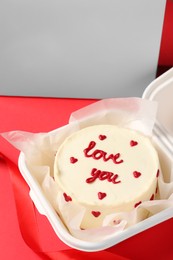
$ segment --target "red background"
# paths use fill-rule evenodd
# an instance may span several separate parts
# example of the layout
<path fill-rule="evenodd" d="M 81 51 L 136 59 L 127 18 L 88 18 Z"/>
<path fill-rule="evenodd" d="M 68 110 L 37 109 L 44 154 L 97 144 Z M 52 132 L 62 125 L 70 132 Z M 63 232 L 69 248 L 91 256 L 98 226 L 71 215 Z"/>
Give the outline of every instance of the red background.
<path fill-rule="evenodd" d="M 171 0 L 167 0 L 164 22 L 163 26 L 161 42 L 159 59 L 158 62 L 158 71 L 160 75 L 162 73 L 171 67 L 173 66 L 173 1 Z"/>

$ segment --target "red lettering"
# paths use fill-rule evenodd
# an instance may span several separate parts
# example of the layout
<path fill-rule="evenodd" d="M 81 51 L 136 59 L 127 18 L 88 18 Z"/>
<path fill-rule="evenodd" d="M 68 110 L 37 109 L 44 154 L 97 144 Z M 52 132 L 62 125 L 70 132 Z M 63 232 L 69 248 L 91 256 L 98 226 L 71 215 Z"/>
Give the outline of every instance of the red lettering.
<path fill-rule="evenodd" d="M 122 159 L 118 161 L 116 160 L 120 158 L 120 153 L 118 153 L 114 155 L 113 162 L 117 164 L 124 162 L 123 161 Z"/>
<path fill-rule="evenodd" d="M 86 149 L 84 149 L 84 153 L 86 157 L 92 157 L 92 153 L 91 155 L 88 154 L 90 151 L 91 150 L 95 147 L 96 143 L 97 142 L 91 141 Z"/>
<path fill-rule="evenodd" d="M 103 157 L 104 157 L 104 152 L 100 150 L 95 150 L 92 155 L 93 159 L 96 159 L 97 160 Z"/>
<path fill-rule="evenodd" d="M 118 174 L 114 174 L 110 172 L 109 171 L 109 175 L 107 179 L 108 181 L 113 183 L 116 184 L 122 182 L 120 181 L 116 181 L 117 177 L 118 179 Z"/>
<path fill-rule="evenodd" d="M 94 167 L 91 171 L 91 175 L 92 177 L 86 179 L 87 184 L 88 183 L 91 183 L 95 181 L 97 179 L 102 180 L 100 181 L 107 180 L 108 182 L 112 182 L 113 184 L 117 184 L 121 182 L 120 180 L 117 181 L 118 176 L 119 178 L 118 174 L 113 174 L 112 172 L 104 171 L 99 170 L 95 168 Z"/>
<path fill-rule="evenodd" d="M 88 183 L 92 183 L 93 182 L 98 178 L 101 171 L 100 171 L 95 168 L 93 168 L 91 172 L 91 176 L 92 176 L 94 177 L 87 178 L 86 181 Z"/>
<path fill-rule="evenodd" d="M 102 158 L 105 162 L 112 159 L 113 163 L 118 164 L 122 163 L 124 161 L 119 157 L 121 156 L 120 153 L 107 155 L 108 154 L 104 151 L 97 149 L 94 151 L 90 151 L 96 146 L 96 142 L 92 141 L 91 141 L 86 149 L 84 149 L 84 153 L 85 157 L 91 157 L 96 160 L 98 160 Z"/>
<path fill-rule="evenodd" d="M 112 183 L 115 184 L 122 182 L 120 181 L 116 181 L 117 177 L 118 179 L 118 174 L 115 174 L 112 179 Z"/>
<path fill-rule="evenodd" d="M 99 175 L 99 179 L 102 180 L 104 180 L 108 178 L 109 176 L 109 172 L 105 171 L 101 171 Z"/>
<path fill-rule="evenodd" d="M 115 175 L 111 172 L 110 173 L 108 179 L 107 177 L 108 182 L 112 182 L 112 181 L 111 177 Z"/>

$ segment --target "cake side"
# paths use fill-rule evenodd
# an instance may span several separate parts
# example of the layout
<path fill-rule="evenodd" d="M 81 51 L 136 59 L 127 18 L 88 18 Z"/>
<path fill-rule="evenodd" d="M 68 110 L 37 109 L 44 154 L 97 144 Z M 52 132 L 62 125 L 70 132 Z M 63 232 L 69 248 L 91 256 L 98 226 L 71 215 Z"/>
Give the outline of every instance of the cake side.
<path fill-rule="evenodd" d="M 118 127 L 114 125 L 94 125 L 78 131 L 67 137 L 58 150 L 55 158 L 54 167 L 54 177 L 56 182 L 63 191 L 65 201 L 68 203 L 72 202 L 84 206 L 86 210 L 84 218 L 80 228 L 88 228 L 101 226 L 104 218 L 111 213 L 124 212 L 130 211 L 139 205 L 144 201 L 154 199 L 157 186 L 157 179 L 159 172 L 159 161 L 157 153 L 150 140 L 150 139 L 135 131 L 128 129 Z"/>

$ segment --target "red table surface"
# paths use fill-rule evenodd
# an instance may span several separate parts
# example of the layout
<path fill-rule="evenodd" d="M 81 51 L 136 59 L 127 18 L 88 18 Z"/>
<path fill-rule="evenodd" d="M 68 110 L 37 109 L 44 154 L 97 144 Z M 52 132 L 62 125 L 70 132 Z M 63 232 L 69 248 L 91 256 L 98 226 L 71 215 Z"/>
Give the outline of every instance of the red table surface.
<path fill-rule="evenodd" d="M 172 241 L 173 219 L 164 222 L 130 238 L 104 251 L 92 253 L 78 251 L 70 248 L 61 241 L 55 234 L 46 217 L 38 213 L 28 195 L 29 189 L 20 174 L 16 166 L 19 152 L 0 136 L 0 152 L 4 155 L 0 157 L 0 190 L 1 194 L 0 199 L 0 259 L 10 260 L 11 259 L 60 259 L 64 260 L 69 259 L 104 259 L 107 257 L 111 259 L 173 259 L 173 245 Z M 96 100 L 78 99 L 39 98 L 9 97 L 0 97 L 0 132 L 15 130 L 22 130 L 32 132 L 47 132 L 66 124 L 72 111 L 74 111 L 95 101 Z M 14 176 L 10 175 L 10 172 L 7 166 L 8 162 L 7 157 L 13 166 Z M 37 243 L 39 240 L 39 248 Z"/>

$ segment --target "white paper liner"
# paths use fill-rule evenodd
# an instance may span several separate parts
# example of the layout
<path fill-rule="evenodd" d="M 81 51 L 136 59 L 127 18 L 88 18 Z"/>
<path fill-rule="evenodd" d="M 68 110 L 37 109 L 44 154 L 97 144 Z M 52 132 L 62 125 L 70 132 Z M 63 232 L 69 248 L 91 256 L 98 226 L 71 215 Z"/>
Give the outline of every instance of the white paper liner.
<path fill-rule="evenodd" d="M 148 136 L 152 139 L 152 132 L 156 117 L 158 103 L 138 98 L 119 98 L 117 99 L 106 99 L 98 101 L 73 113 L 72 113 L 68 124 L 47 133 L 32 133 L 21 131 L 14 131 L 3 133 L 2 136 L 18 149 L 24 153 L 28 169 L 37 181 L 45 195 L 51 204 L 65 224 L 70 233 L 76 238 L 87 241 L 99 241 L 112 236 L 114 234 L 120 232 L 124 229 L 141 221 L 141 208 L 146 209 L 146 216 L 153 215 L 173 205 L 173 182 L 165 183 L 164 180 L 164 172 L 159 175 L 158 182 L 158 187 L 157 199 L 150 201 L 146 201 L 141 204 L 130 212 L 123 212 L 107 215 L 103 221 L 102 227 L 83 230 L 80 229 L 80 225 L 85 212 L 85 208 L 72 202 L 66 202 L 62 194 L 63 193 L 53 179 L 53 171 L 54 157 L 57 150 L 60 145 L 67 136 L 76 131 L 85 127 L 95 124 L 112 124 L 136 130 Z M 170 169 L 170 180 L 173 180 L 173 171 Z"/>

